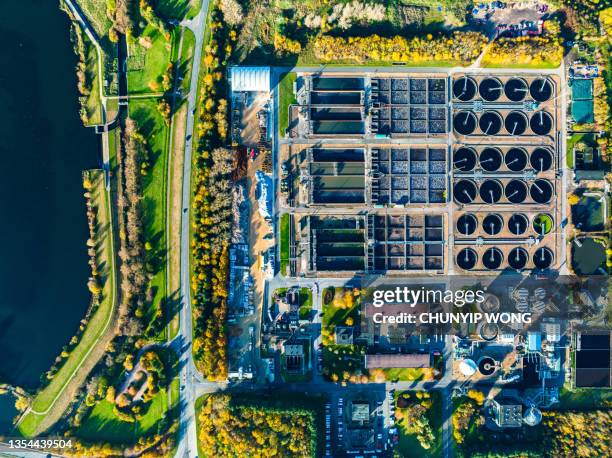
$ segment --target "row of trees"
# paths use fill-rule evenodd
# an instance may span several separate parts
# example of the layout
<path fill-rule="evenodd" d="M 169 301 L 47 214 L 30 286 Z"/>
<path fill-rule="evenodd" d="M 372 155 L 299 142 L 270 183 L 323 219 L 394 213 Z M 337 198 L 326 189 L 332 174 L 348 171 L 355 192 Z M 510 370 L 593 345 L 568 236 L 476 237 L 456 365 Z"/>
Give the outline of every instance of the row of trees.
<path fill-rule="evenodd" d="M 551 35 L 528 37 L 506 38 L 501 38 L 494 41 L 489 48 L 484 56 L 482 61 L 483 65 L 508 66 L 516 65 L 525 66 L 532 66 L 547 65 L 556 66 L 560 65 L 563 57 L 563 48 L 558 37 Z"/>
<path fill-rule="evenodd" d="M 194 162 L 195 170 L 193 178 L 193 231 L 191 252 L 192 256 L 192 302 L 195 327 L 193 349 L 196 365 L 207 378 L 221 380 L 227 378 L 226 325 L 229 267 L 229 247 L 231 232 L 232 181 L 233 161 L 232 152 L 224 147 L 227 139 L 227 101 L 221 95 L 226 89 L 223 77 L 236 35 L 235 30 L 228 30 L 222 21 L 220 7 L 227 7 L 228 2 L 217 1 L 212 5 L 211 18 L 211 42 L 206 48 L 203 60 L 205 72 L 200 85 L 200 106 L 197 125 L 198 145 Z M 228 13 L 224 10 L 226 18 Z"/>
<path fill-rule="evenodd" d="M 314 41 L 314 52 L 316 57 L 324 61 L 354 61 L 360 63 L 371 62 L 401 62 L 420 63 L 432 61 L 448 61 L 468 65 L 480 54 L 486 43 L 486 38 L 482 33 L 457 31 L 448 36 L 444 35 L 433 36 L 429 34 L 424 37 L 414 37 L 410 39 L 400 36 L 389 38 L 374 35 L 363 37 L 353 37 L 345 38 L 326 35 L 318 36 Z"/>
<path fill-rule="evenodd" d="M 154 8 L 149 0 L 140 0 L 138 3 L 134 0 L 115 0 L 111 1 L 106 1 L 106 15 L 112 21 L 112 25 L 108 32 L 109 39 L 113 42 L 117 42 L 120 34 L 128 35 L 134 37 L 139 35 L 141 28 L 141 19 L 156 29 L 168 40 L 170 39 L 170 29 L 162 18 L 156 13 Z"/>
<path fill-rule="evenodd" d="M 199 423 L 198 435 L 202 451 L 205 456 L 230 457 L 254 456 L 267 457 L 309 457 L 315 455 L 316 441 L 315 414 L 311 411 L 302 409 L 278 409 L 265 406 L 236 405 L 228 395 L 212 395 L 207 398 L 198 415 Z"/>
<path fill-rule="evenodd" d="M 145 296 L 149 279 L 149 275 L 146 270 L 145 255 L 145 247 L 143 231 L 142 188 L 142 161 L 148 158 L 146 140 L 139 132 L 136 122 L 129 117 L 125 123 L 123 146 L 118 153 L 120 171 L 118 179 L 120 183 L 118 196 L 119 234 L 120 247 L 118 255 L 121 262 L 120 271 L 120 280 L 121 298 L 119 310 L 119 323 L 120 329 L 123 334 L 135 336 L 141 335 L 144 330 L 142 319 L 145 313 Z"/>

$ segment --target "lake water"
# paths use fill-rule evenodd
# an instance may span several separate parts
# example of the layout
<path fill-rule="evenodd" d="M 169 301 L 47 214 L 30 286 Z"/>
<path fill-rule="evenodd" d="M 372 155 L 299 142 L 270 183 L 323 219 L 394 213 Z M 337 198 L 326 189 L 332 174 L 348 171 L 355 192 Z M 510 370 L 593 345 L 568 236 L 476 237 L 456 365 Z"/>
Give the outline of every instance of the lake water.
<path fill-rule="evenodd" d="M 31 388 L 38 385 L 41 374 L 49 368 L 62 348 L 76 331 L 90 300 L 86 285 L 89 272 L 85 245 L 88 236 L 81 176 L 82 169 L 97 166 L 98 144 L 94 131 L 83 127 L 79 119 L 75 69 L 77 61 L 69 37 L 69 20 L 65 13 L 59 10 L 57 1 L 41 0 L 0 0 L 0 55 L 2 59 L 0 72 L 0 203 L 0 380 Z"/>

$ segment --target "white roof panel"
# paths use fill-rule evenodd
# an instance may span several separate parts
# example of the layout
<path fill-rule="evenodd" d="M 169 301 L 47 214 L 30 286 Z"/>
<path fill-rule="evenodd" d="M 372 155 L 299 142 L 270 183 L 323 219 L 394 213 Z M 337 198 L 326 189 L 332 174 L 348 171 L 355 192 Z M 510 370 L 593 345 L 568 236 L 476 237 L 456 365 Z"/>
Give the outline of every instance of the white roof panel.
<path fill-rule="evenodd" d="M 270 89 L 270 67 L 231 67 L 230 71 L 231 83 L 231 89 L 235 92 L 268 92 Z"/>

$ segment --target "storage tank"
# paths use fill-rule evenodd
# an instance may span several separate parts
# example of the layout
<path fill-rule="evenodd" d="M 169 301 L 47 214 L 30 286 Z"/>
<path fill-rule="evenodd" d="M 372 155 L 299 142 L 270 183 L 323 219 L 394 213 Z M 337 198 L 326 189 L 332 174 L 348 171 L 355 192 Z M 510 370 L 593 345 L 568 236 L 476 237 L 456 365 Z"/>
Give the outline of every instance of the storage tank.
<path fill-rule="evenodd" d="M 475 216 L 471 214 L 464 214 L 458 218 L 457 223 L 457 230 L 460 234 L 465 235 L 471 235 L 476 230 L 477 226 L 477 220 Z"/>
<path fill-rule="evenodd" d="M 477 187 L 473 180 L 463 179 L 455 183 L 453 189 L 453 194 L 456 201 L 463 204 L 468 204 L 474 201 L 477 195 Z"/>
<path fill-rule="evenodd" d="M 480 83 L 479 88 L 479 92 L 482 98 L 486 101 L 490 102 L 495 101 L 500 98 L 500 97 L 503 92 L 503 86 L 501 82 L 496 78 L 484 78 Z"/>
<path fill-rule="evenodd" d="M 503 159 L 501 151 L 497 148 L 487 147 L 482 150 L 479 156 L 479 162 L 482 169 L 489 172 L 497 171 L 500 167 L 502 163 Z"/>
<path fill-rule="evenodd" d="M 486 111 L 480 116 L 479 123 L 479 127 L 481 131 L 484 135 L 494 135 L 498 134 L 501 129 L 502 125 L 502 117 L 495 111 Z"/>
<path fill-rule="evenodd" d="M 497 202 L 501 199 L 503 191 L 501 183 L 497 180 L 490 179 L 484 181 L 480 187 L 479 193 L 481 198 L 484 202 L 492 204 Z"/>
<path fill-rule="evenodd" d="M 453 122 L 453 126 L 455 131 L 462 135 L 469 135 L 473 133 L 475 129 L 477 124 L 477 120 L 476 116 L 473 112 L 469 111 L 460 111 L 454 115 Z"/>
<path fill-rule="evenodd" d="M 529 91 L 527 84 L 524 79 L 518 78 L 511 78 L 505 83 L 504 88 L 504 94 L 510 101 L 517 102 L 524 100 L 526 96 Z"/>
<path fill-rule="evenodd" d="M 476 93 L 477 88 L 474 80 L 469 77 L 465 76 L 455 80 L 453 83 L 453 96 L 461 101 L 468 101 L 473 99 Z"/>
<path fill-rule="evenodd" d="M 477 159 L 476 152 L 471 148 L 465 147 L 461 147 L 454 152 L 453 158 L 453 162 L 455 169 L 459 171 L 466 172 L 473 170 L 476 164 Z"/>
<path fill-rule="evenodd" d="M 461 250 L 457 256 L 456 261 L 458 266 L 465 270 L 471 270 L 475 266 L 478 259 L 477 253 L 473 249 L 469 248 L 465 248 Z"/>
<path fill-rule="evenodd" d="M 515 147 L 508 150 L 505 155 L 505 163 L 507 168 L 512 171 L 516 172 L 523 171 L 527 165 L 528 159 L 528 155 L 526 151 L 522 148 Z"/>

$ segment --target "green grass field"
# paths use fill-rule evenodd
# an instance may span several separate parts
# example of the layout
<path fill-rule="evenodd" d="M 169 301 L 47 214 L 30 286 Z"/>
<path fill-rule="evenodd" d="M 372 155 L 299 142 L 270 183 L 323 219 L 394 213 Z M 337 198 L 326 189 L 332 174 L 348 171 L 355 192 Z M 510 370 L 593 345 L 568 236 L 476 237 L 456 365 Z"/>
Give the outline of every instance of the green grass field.
<path fill-rule="evenodd" d="M 71 352 L 66 361 L 47 386 L 36 395 L 32 402 L 32 411 L 25 416 L 18 427 L 21 434 L 30 437 L 40 432 L 38 428 L 47 415 L 54 418 L 62 414 L 63 410 L 60 405 L 59 399 L 70 384 L 83 383 L 76 374 L 89 356 L 95 357 L 99 356 L 96 347 L 98 341 L 110 327 L 114 310 L 115 294 L 115 270 L 111 224 L 110 200 L 104 185 L 104 177 L 101 170 L 93 173 L 94 178 L 92 193 L 93 204 L 98 208 L 99 230 L 96 236 L 97 241 L 99 265 L 106 265 L 108 270 L 101 273 L 103 285 L 102 295 L 98 309 L 94 312 L 79 342 Z M 86 374 L 79 374 L 82 380 Z"/>
<path fill-rule="evenodd" d="M 588 133 L 578 133 L 572 135 L 567 138 L 566 151 L 566 163 L 568 168 L 573 168 L 574 164 L 573 149 L 577 142 L 582 142 L 589 146 L 596 147 L 597 145 L 594 134 Z"/>
<path fill-rule="evenodd" d="M 151 281 L 151 285 L 154 291 L 154 299 L 149 310 L 150 318 L 157 308 L 163 305 L 163 302 L 167 296 L 166 273 L 166 220 L 168 149 L 169 136 L 167 127 L 156 106 L 157 101 L 153 99 L 138 99 L 130 102 L 130 116 L 137 122 L 140 131 L 147 140 L 148 151 L 150 164 L 147 175 L 143 177 L 143 195 L 142 204 L 144 220 L 144 240 L 152 245 L 152 249 L 148 253 L 148 258 L 153 268 L 154 275 Z"/>
<path fill-rule="evenodd" d="M 592 410 L 600 408 L 608 403 L 612 402 L 612 391 L 600 389 L 579 389 L 569 390 L 562 387 L 559 398 L 560 404 L 557 410 Z"/>
<path fill-rule="evenodd" d="M 189 92 L 191 81 L 191 71 L 193 63 L 192 60 L 195 50 L 195 37 L 192 31 L 185 28 L 183 31 L 183 40 L 181 50 L 181 56 L 178 63 L 179 69 L 179 73 L 183 78 L 181 83 L 181 87 L 183 94 L 187 94 Z"/>
<path fill-rule="evenodd" d="M 79 0 L 78 4 L 85 15 L 90 22 L 93 28 L 100 37 L 106 35 L 112 24 L 106 13 L 106 7 L 108 2 L 97 0 Z"/>
<path fill-rule="evenodd" d="M 147 26 L 140 39 L 129 39 L 128 43 L 129 47 L 128 72 L 128 87 L 130 94 L 155 93 L 162 92 L 162 77 L 170 62 L 171 51 L 172 47 L 171 43 L 162 36 L 157 30 L 150 26 Z M 139 41 L 148 39 L 152 40 L 150 46 L 145 47 Z M 179 36 L 175 32 L 173 38 Z"/>
<path fill-rule="evenodd" d="M 285 276 L 287 273 L 289 261 L 289 221 L 290 215 L 286 213 L 281 216 L 280 223 L 280 273 Z"/>
<path fill-rule="evenodd" d="M 98 54 L 95 46 L 91 42 L 85 33 L 82 34 L 87 47 L 86 71 L 88 80 L 91 81 L 91 89 L 90 93 L 87 97 L 87 101 L 86 105 L 88 121 L 87 125 L 90 126 L 97 125 L 102 123 L 102 108 L 99 89 L 99 71 Z"/>
<path fill-rule="evenodd" d="M 289 72 L 280 76 L 278 88 L 279 106 L 279 117 L 278 121 L 279 127 L 279 136 L 284 137 L 288 127 L 289 107 L 292 104 L 298 103 L 293 92 L 293 85 L 296 80 L 297 76 L 295 72 Z"/>
<path fill-rule="evenodd" d="M 162 417 L 168 410 L 166 389 L 160 389 L 159 393 L 153 398 L 145 413 L 141 419 L 135 422 L 129 422 L 123 421 L 117 418 L 113 411 L 113 404 L 105 400 L 100 401 L 93 409 L 89 416 L 84 420 L 81 426 L 75 434 L 80 438 L 88 441 L 97 442 L 105 442 L 123 444 L 129 444 L 134 443 L 141 437 L 154 431 L 157 424 Z"/>

